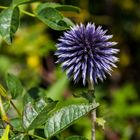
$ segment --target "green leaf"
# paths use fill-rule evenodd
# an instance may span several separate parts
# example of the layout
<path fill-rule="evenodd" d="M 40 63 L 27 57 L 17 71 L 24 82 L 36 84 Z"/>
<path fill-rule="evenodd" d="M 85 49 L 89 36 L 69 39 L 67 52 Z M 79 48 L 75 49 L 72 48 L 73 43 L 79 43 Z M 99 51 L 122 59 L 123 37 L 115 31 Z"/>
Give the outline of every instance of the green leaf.
<path fill-rule="evenodd" d="M 39 88 L 35 87 L 34 87 L 30 89 L 29 89 L 25 95 L 24 95 L 23 99 L 23 103 L 24 107 L 28 102 L 31 102 L 32 103 L 40 97 L 40 92 L 41 92 Z"/>
<path fill-rule="evenodd" d="M 88 104 L 74 105 L 70 105 L 61 109 L 56 112 L 51 116 L 50 116 L 46 122 L 44 130 L 46 138 L 49 138 L 57 134 L 58 133 L 59 133 L 63 130 L 69 126 L 75 121 L 88 113 L 92 110 L 96 108 L 96 107 L 100 105 L 98 103 L 96 104 Z"/>
<path fill-rule="evenodd" d="M 4 101 L 3 105 L 4 107 L 5 112 L 7 112 L 9 110 L 10 106 L 10 101 Z"/>
<path fill-rule="evenodd" d="M 93 96 L 95 91 L 93 90 L 90 90 L 86 91 L 81 91 L 75 92 L 74 91 L 73 96 L 78 97 L 82 97 L 86 99 L 91 103 L 93 102 L 95 97 Z"/>
<path fill-rule="evenodd" d="M 2 136 L 4 132 L 4 129 L 3 122 L 0 118 L 0 136 Z"/>
<path fill-rule="evenodd" d="M 67 5 L 62 5 L 58 3 L 47 2 L 43 4 L 40 4 L 39 8 L 40 10 L 50 7 L 50 8 L 54 8 L 60 11 L 71 11 L 79 13 L 80 12 L 80 8 L 76 7 L 77 6 Z"/>
<path fill-rule="evenodd" d="M 51 28 L 55 30 L 64 30 L 68 29 L 68 27 L 61 25 L 63 26 L 59 25 L 60 20 L 64 19 L 63 18 L 63 17 L 56 9 L 52 8 L 46 8 L 46 9 L 39 12 L 36 12 L 36 16 L 43 22 Z"/>
<path fill-rule="evenodd" d="M 10 127 L 11 126 L 7 125 L 5 130 L 1 138 L 0 139 L 1 140 L 9 140 L 8 134 L 9 136 Z"/>
<path fill-rule="evenodd" d="M 0 129 L 4 129 L 3 122 L 2 118 L 1 120 L 0 118 Z"/>
<path fill-rule="evenodd" d="M 13 0 L 13 3 L 12 4 L 17 6 L 18 5 L 30 3 L 35 2 L 40 0 Z"/>
<path fill-rule="evenodd" d="M 42 5 L 43 4 L 39 5 L 35 11 L 35 13 L 37 17 L 38 18 L 47 25 L 51 28 L 55 30 L 65 30 L 71 28 L 69 27 L 73 25 L 71 20 L 71 23 L 70 20 L 66 20 L 60 12 L 54 8 L 50 7 L 46 7 L 42 8 Z"/>
<path fill-rule="evenodd" d="M 0 136 L 2 136 L 4 132 L 4 131 L 5 130 L 0 128 Z"/>
<path fill-rule="evenodd" d="M 11 140 L 29 140 L 29 137 L 27 135 L 23 134 L 18 134 L 18 135 L 13 137 Z"/>
<path fill-rule="evenodd" d="M 23 87 L 20 81 L 15 75 L 11 74 L 7 74 L 6 79 L 6 83 L 9 91 L 12 97 L 12 99 L 14 99 L 19 95 L 21 95 L 23 91 Z"/>
<path fill-rule="evenodd" d="M 64 18 L 60 21 L 63 22 L 69 26 L 74 26 L 74 24 L 69 18 L 63 17 Z"/>
<path fill-rule="evenodd" d="M 23 113 L 23 127 L 28 130 L 29 130 L 39 127 L 37 126 L 41 126 L 44 122 L 45 123 L 46 120 L 48 116 L 48 114 L 56 105 L 57 101 L 53 101 L 50 99 L 46 98 L 42 98 L 40 99 L 36 102 L 34 104 L 30 102 L 26 105 Z"/>
<path fill-rule="evenodd" d="M 13 126 L 14 130 L 20 131 L 24 131 L 24 129 L 22 123 L 22 119 L 20 118 L 15 118 L 10 120 L 10 124 Z"/>
<path fill-rule="evenodd" d="M 0 13 L 0 34 L 5 41 L 9 44 L 11 44 L 12 40 L 12 38 L 14 34 L 17 30 L 19 25 L 19 9 L 18 7 L 12 8 L 14 7 L 10 7 L 4 10 Z"/>
<path fill-rule="evenodd" d="M 88 140 L 84 137 L 80 136 L 71 136 L 65 139 L 66 140 Z"/>
<path fill-rule="evenodd" d="M 51 86 L 49 90 L 46 91 L 47 97 L 53 98 L 54 100 L 58 100 L 62 99 L 62 95 L 68 84 L 68 81 L 66 75 L 63 74 L 58 80 L 58 82 L 57 80 L 55 84 L 52 85 L 54 86 Z"/>

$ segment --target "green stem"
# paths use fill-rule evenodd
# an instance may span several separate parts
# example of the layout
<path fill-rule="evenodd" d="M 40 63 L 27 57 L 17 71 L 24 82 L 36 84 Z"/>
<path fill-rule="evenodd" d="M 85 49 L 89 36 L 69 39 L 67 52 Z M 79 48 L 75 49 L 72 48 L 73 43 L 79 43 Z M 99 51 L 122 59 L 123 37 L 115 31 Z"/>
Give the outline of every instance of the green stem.
<path fill-rule="evenodd" d="M 92 127 L 91 134 L 92 132 L 91 139 L 92 140 L 96 140 L 96 136 L 95 132 L 96 128 L 95 129 L 96 119 L 96 109 L 95 109 L 91 111 L 91 115 Z M 93 82 L 89 82 L 88 84 L 89 88 L 89 94 L 92 94 L 92 98 L 93 96 L 92 102 L 93 104 L 96 103 L 95 98 L 95 93 L 94 95 L 95 91 Z"/>
<path fill-rule="evenodd" d="M 1 6 L 0 5 L 0 9 L 5 9 L 9 7 Z"/>
<path fill-rule="evenodd" d="M 32 17 L 35 17 L 35 14 L 28 12 L 24 10 L 20 9 L 21 12 Z M 0 9 L 5 9 L 9 7 L 1 6 L 0 5 Z"/>
<path fill-rule="evenodd" d="M 36 135 L 31 134 L 27 134 L 30 135 L 32 137 L 37 138 L 41 140 L 48 140 L 44 138 Z"/>
<path fill-rule="evenodd" d="M 0 83 L 0 94 L 7 99 L 16 111 L 19 115 L 20 116 L 22 116 L 20 112 L 15 105 L 11 99 L 7 96 L 7 92 L 6 91 Z"/>
<path fill-rule="evenodd" d="M 20 9 L 21 12 L 32 17 L 35 17 L 35 14 L 28 12 L 24 10 Z"/>

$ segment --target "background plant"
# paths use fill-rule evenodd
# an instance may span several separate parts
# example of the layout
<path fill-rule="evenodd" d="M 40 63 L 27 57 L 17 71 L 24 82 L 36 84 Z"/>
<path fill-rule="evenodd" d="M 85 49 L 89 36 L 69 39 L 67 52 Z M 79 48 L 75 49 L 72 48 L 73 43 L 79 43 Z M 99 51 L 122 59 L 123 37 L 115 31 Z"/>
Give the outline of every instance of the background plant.
<path fill-rule="evenodd" d="M 139 118 L 140 114 L 139 107 L 139 76 L 138 78 L 139 70 L 139 22 L 139 1 L 129 1 L 131 0 L 121 1 L 116 0 L 114 1 L 86 1 L 82 0 L 78 1 L 66 1 L 57 1 L 57 3 L 74 5 L 81 8 L 81 12 L 78 14 L 73 12 L 63 11 L 63 15 L 66 17 L 71 17 L 75 23 L 89 21 L 93 21 L 97 24 L 103 25 L 104 28 L 108 28 L 110 33 L 114 34 L 114 40 L 118 42 L 121 47 L 119 69 L 113 72 L 113 77 L 109 79 L 104 83 L 96 87 L 96 96 L 101 105 L 98 111 L 98 116 L 105 118 L 106 122 L 105 132 L 98 128 L 97 133 L 97 139 L 120 139 L 124 140 L 133 139 L 139 139 Z M 21 11 L 24 10 L 35 14 L 34 12 L 37 6 L 36 3 L 27 3 L 29 4 L 20 5 L 20 26 L 17 31 L 11 45 L 9 47 L 1 38 L 0 73 L 1 83 L 8 93 L 8 96 L 11 100 L 11 97 L 9 89 L 4 79 L 4 75 L 8 72 L 18 76 L 24 86 L 22 94 L 18 92 L 19 96 L 15 99 L 12 100 L 17 107 L 22 113 L 23 103 L 22 105 L 23 96 L 28 92 L 32 95 L 40 94 L 39 96 L 46 95 L 54 100 L 63 100 L 63 103 L 57 103 L 56 110 L 66 105 L 84 102 L 86 103 L 86 99 L 80 98 L 74 99 L 71 93 L 77 94 L 85 91 L 80 83 L 76 88 L 72 83 L 68 81 L 64 73 L 61 72 L 60 67 L 53 64 L 57 60 L 53 55 L 56 48 L 54 46 L 57 39 L 63 33 L 60 31 L 55 31 L 49 28 L 38 18 L 27 15 Z M 89 139 L 90 137 L 90 120 L 88 116 L 87 117 L 83 117 L 61 133 L 61 137 L 66 138 L 72 135 L 82 135 Z M 5 97 L 2 97 L 3 105 L 7 113 L 9 118 L 15 118 L 18 116 L 11 105 L 9 109 L 9 102 L 5 102 Z M 0 3 L 1 6 L 9 7 L 11 3 L 9 0 L 1 0 Z M 34 132 L 34 134 L 44 137 L 42 128 L 37 128 Z M 21 138 L 27 137 L 36 139 L 28 135 L 25 136 L 21 134 Z M 59 139 L 58 137 L 52 137 L 52 139 Z M 5 124 L 2 130 L 2 134 L 5 128 Z M 27 99 L 33 101 L 31 97 Z M 45 0 L 40 2 L 46 2 Z M 33 134 L 32 130 L 30 133 Z M 38 98 L 38 96 L 34 98 Z M 29 101 L 25 102 L 25 104 Z"/>

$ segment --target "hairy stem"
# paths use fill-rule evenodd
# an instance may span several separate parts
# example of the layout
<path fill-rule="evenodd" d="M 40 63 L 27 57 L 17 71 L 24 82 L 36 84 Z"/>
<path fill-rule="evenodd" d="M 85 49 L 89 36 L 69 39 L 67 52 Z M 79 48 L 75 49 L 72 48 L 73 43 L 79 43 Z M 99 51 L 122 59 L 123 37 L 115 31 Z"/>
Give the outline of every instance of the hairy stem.
<path fill-rule="evenodd" d="M 91 115 L 92 127 L 91 134 L 92 132 L 91 139 L 92 140 L 96 140 L 96 135 L 95 137 L 96 134 L 95 133 L 96 127 L 95 129 L 96 119 L 96 109 L 95 109 L 91 111 Z M 89 83 L 89 94 L 92 94 L 92 98 L 93 96 L 92 102 L 93 104 L 96 103 L 95 98 L 94 91 L 95 93 L 94 86 L 93 82 L 89 82 L 88 85 Z"/>
<path fill-rule="evenodd" d="M 96 116 L 96 109 L 95 109 L 91 111 L 91 115 L 92 125 L 92 136 L 91 140 L 95 140 L 96 139 L 95 134 L 95 130 Z"/>

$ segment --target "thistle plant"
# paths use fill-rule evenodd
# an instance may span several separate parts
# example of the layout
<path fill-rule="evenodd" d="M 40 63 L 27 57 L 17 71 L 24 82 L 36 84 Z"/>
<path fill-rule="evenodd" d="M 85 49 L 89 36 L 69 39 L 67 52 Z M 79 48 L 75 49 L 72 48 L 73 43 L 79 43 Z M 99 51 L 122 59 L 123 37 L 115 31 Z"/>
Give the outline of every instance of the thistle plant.
<path fill-rule="evenodd" d="M 94 86 L 98 81 L 98 80 L 102 81 L 106 78 L 106 74 L 107 74 L 111 75 L 112 67 L 116 67 L 115 63 L 118 61 L 118 58 L 114 55 L 117 54 L 119 50 L 111 47 L 117 44 L 118 43 L 114 42 L 107 41 L 112 38 L 112 35 L 106 35 L 107 30 L 103 30 L 101 26 L 96 27 L 94 23 L 89 23 L 85 26 L 82 24 L 71 27 L 71 30 L 66 31 L 63 36 L 59 39 L 59 43 L 55 46 L 57 46 L 57 50 L 55 54 L 58 56 L 58 63 L 62 63 L 62 70 L 66 70 L 67 76 L 75 82 L 76 84 L 81 78 L 83 82 L 83 85 L 87 85 L 85 84 L 88 83 L 89 91 L 92 95 L 93 99 L 92 102 L 95 103 Z M 96 114 L 96 110 L 91 111 L 92 118 L 92 140 L 95 140 L 95 130 Z"/>

